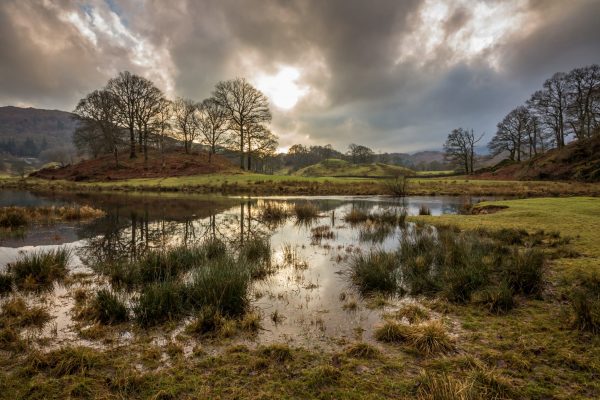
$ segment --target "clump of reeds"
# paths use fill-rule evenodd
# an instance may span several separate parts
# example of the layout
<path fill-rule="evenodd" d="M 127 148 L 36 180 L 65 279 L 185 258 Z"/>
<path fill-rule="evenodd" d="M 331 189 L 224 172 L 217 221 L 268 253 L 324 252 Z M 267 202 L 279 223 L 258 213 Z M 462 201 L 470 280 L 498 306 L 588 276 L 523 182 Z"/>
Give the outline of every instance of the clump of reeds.
<path fill-rule="evenodd" d="M 374 333 L 374 337 L 378 340 L 384 342 L 399 343 L 403 343 L 408 339 L 409 335 L 409 331 L 408 326 L 403 324 L 391 321 L 386 321 L 383 325 L 377 328 Z"/>
<path fill-rule="evenodd" d="M 170 320 L 179 318 L 185 314 L 187 307 L 185 286 L 179 283 L 170 281 L 147 284 L 142 288 L 134 308 L 134 312 L 137 320 L 142 326 L 149 326 Z"/>
<path fill-rule="evenodd" d="M 104 211 L 85 205 L 83 206 L 65 206 L 21 207 L 13 206 L 0 208 L 0 227 L 13 229 L 26 226 L 33 222 L 46 222 L 58 220 L 69 220 L 92 219 L 101 217 L 105 215 Z"/>
<path fill-rule="evenodd" d="M 28 327 L 33 326 L 41 329 L 51 318 L 51 317 L 46 308 L 37 306 L 29 307 L 22 297 L 15 297 L 3 303 L 0 315 L 3 321 L 0 323 L 0 327 L 6 326 L 17 327 Z"/>
<path fill-rule="evenodd" d="M 350 266 L 352 280 L 360 289 L 364 293 L 375 291 L 392 292 L 398 288 L 398 273 L 397 269 L 398 265 L 396 254 L 379 250 L 374 250 L 365 255 L 361 253 L 354 256 Z"/>
<path fill-rule="evenodd" d="M 504 281 L 496 286 L 488 287 L 474 294 L 474 299 L 475 303 L 482 304 L 491 314 L 503 314 L 511 310 L 515 305 L 513 294 L 513 291 L 509 285 Z"/>
<path fill-rule="evenodd" d="M 368 217 L 368 213 L 365 211 L 358 208 L 352 208 L 344 217 L 344 221 L 347 222 L 351 224 L 355 224 L 367 221 Z"/>
<path fill-rule="evenodd" d="M 0 227 L 5 228 L 13 229 L 23 227 L 29 224 L 29 220 L 25 208 L 19 207 L 4 207 L 0 209 Z"/>
<path fill-rule="evenodd" d="M 13 278 L 12 277 L 9 273 L 5 272 L 1 272 L 0 275 L 0 296 L 2 296 L 6 295 L 12 291 Z"/>
<path fill-rule="evenodd" d="M 202 243 L 200 252 L 205 258 L 210 260 L 216 258 L 223 256 L 227 252 L 227 248 L 225 244 L 222 240 L 215 238 L 210 238 Z"/>
<path fill-rule="evenodd" d="M 102 289 L 97 292 L 95 297 L 92 302 L 91 307 L 95 319 L 104 324 L 116 324 L 127 321 L 129 318 L 129 314 L 125 302 L 115 293 L 106 289 Z"/>
<path fill-rule="evenodd" d="M 508 284 L 515 292 L 530 295 L 536 295 L 541 292 L 543 285 L 543 278 L 545 261 L 543 252 L 535 249 L 530 249 L 523 251 L 519 251 L 518 249 L 514 249 L 508 258 L 505 256 L 503 266 L 505 278 Z"/>
<path fill-rule="evenodd" d="M 293 355 L 291 350 L 289 346 L 284 344 L 273 344 L 260 348 L 260 352 L 262 355 L 280 363 L 292 359 Z"/>
<path fill-rule="evenodd" d="M 335 233 L 332 230 L 330 226 L 326 225 L 320 225 L 311 229 L 311 237 L 314 243 L 315 242 L 319 242 L 324 239 L 332 239 L 335 237 Z"/>
<path fill-rule="evenodd" d="M 263 220 L 271 222 L 277 222 L 281 221 L 285 219 L 289 216 L 289 212 L 285 204 L 280 202 L 274 201 L 265 201 L 260 210 L 260 215 Z"/>
<path fill-rule="evenodd" d="M 431 215 L 431 211 L 430 208 L 425 205 L 422 204 L 419 208 L 419 215 Z"/>
<path fill-rule="evenodd" d="M 101 362 L 101 358 L 97 351 L 86 347 L 73 347 L 70 346 L 51 351 L 47 353 L 36 352 L 29 355 L 28 363 L 33 370 L 41 372 L 45 372 L 55 377 L 60 377 L 79 374 L 83 374 L 98 366 Z"/>
<path fill-rule="evenodd" d="M 442 353 L 448 353 L 454 349 L 454 344 L 443 325 L 439 320 L 433 320 L 417 325 L 411 325 L 408 331 L 408 341 L 416 350 L 423 354 L 428 355 Z"/>
<path fill-rule="evenodd" d="M 393 233 L 393 229 L 390 225 L 386 224 L 366 224 L 359 232 L 359 240 L 363 242 L 381 243 L 388 237 Z"/>
<path fill-rule="evenodd" d="M 249 262 L 257 262 L 262 261 L 269 260 L 271 256 L 271 249 L 270 240 L 265 237 L 254 236 L 244 242 L 240 249 L 240 259 Z"/>
<path fill-rule="evenodd" d="M 294 213 L 298 221 L 309 221 L 318 217 L 319 215 L 319 208 L 313 203 L 306 202 L 304 203 L 296 203 L 294 206 Z"/>
<path fill-rule="evenodd" d="M 583 331 L 588 331 L 596 334 L 600 334 L 600 274 L 594 273 L 578 277 L 570 295 L 570 306 L 572 318 L 572 324 L 574 328 Z"/>
<path fill-rule="evenodd" d="M 9 270 L 16 285 L 23 290 L 36 290 L 50 287 L 56 281 L 62 279 L 66 276 L 68 263 L 71 253 L 65 247 L 47 251 L 39 251 L 23 254 L 14 262 L 9 265 Z"/>

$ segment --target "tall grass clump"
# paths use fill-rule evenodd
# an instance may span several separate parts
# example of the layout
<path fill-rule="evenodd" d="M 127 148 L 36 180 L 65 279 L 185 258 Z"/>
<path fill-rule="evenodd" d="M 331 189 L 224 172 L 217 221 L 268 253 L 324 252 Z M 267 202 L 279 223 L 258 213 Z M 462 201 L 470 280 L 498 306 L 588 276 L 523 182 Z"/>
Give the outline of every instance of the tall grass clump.
<path fill-rule="evenodd" d="M 195 270 L 193 274 L 192 281 L 188 286 L 187 291 L 187 300 L 193 308 L 199 310 L 206 307 L 210 307 L 227 316 L 239 316 L 245 313 L 248 303 L 248 291 L 251 280 L 251 273 L 252 267 L 249 263 L 228 257 L 223 257 L 212 261 L 202 267 Z"/>
<path fill-rule="evenodd" d="M 395 253 L 386 252 L 382 250 L 375 250 L 365 255 L 361 253 L 355 256 L 351 263 L 351 276 L 354 283 L 360 288 L 361 292 L 366 293 L 374 291 L 393 292 L 398 288 L 398 266 L 397 257 Z"/>
<path fill-rule="evenodd" d="M 127 308 L 125 304 L 116 293 L 106 289 L 101 289 L 96 294 L 96 296 L 93 300 L 91 307 L 97 320 L 104 324 L 115 324 L 127 321 L 129 317 Z"/>
<path fill-rule="evenodd" d="M 527 295 L 536 295 L 540 294 L 543 287 L 543 280 L 545 260 L 543 252 L 536 249 L 529 249 L 524 251 L 520 251 L 515 248 L 508 256 L 504 258 L 504 262 L 502 266 L 503 270 L 504 276 L 508 284 L 515 292 Z"/>
<path fill-rule="evenodd" d="M 263 220 L 273 222 L 279 222 L 285 219 L 290 215 L 284 203 L 273 201 L 268 201 L 263 204 L 260 210 L 260 215 Z"/>
<path fill-rule="evenodd" d="M 419 215 L 431 215 L 431 210 L 425 205 L 421 205 L 419 208 Z"/>
<path fill-rule="evenodd" d="M 220 257 L 226 254 L 227 248 L 225 244 L 222 240 L 215 238 L 210 238 L 202 243 L 200 252 L 203 256 L 205 258 L 209 260 Z"/>
<path fill-rule="evenodd" d="M 477 292 L 473 295 L 475 303 L 479 304 L 485 307 L 490 313 L 498 315 L 503 314 L 511 310 L 515 305 L 513 294 L 513 290 L 506 281 L 502 281 L 496 286 L 491 286 Z"/>
<path fill-rule="evenodd" d="M 13 279 L 11 275 L 5 272 L 1 272 L 3 273 L 0 273 L 0 296 L 3 296 L 11 292 L 12 290 Z"/>
<path fill-rule="evenodd" d="M 579 277 L 575 286 L 572 290 L 569 301 L 572 315 L 572 324 L 574 328 L 583 331 L 588 331 L 596 334 L 600 334 L 600 274 L 595 273 L 590 275 Z"/>
<path fill-rule="evenodd" d="M 140 325 L 145 326 L 152 326 L 169 320 L 178 319 L 186 313 L 187 309 L 186 301 L 187 297 L 185 286 L 177 282 L 168 281 L 148 284 L 141 289 L 139 296 L 134 306 L 135 317 Z"/>
<path fill-rule="evenodd" d="M 406 232 L 402 237 L 399 249 L 399 260 L 401 264 L 403 286 L 412 294 L 431 294 L 435 293 L 440 289 L 440 285 L 437 274 L 442 257 L 442 251 L 436 238 L 431 232 L 421 231 L 415 231 L 413 236 Z"/>
<path fill-rule="evenodd" d="M 0 210 L 0 227 L 12 229 L 27 226 L 29 222 L 29 219 L 25 210 L 25 209 L 17 207 L 5 207 Z"/>
<path fill-rule="evenodd" d="M 271 249 L 270 242 L 269 238 L 256 236 L 246 241 L 241 247 L 239 256 L 241 260 L 249 262 L 257 262 L 262 261 L 269 260 L 271 256 Z"/>
<path fill-rule="evenodd" d="M 55 250 L 43 251 L 22 254 L 18 260 L 8 266 L 16 285 L 23 290 L 36 290 L 46 288 L 50 286 L 56 281 L 65 277 L 67 273 L 67 266 L 71 255 L 70 251 L 64 248 L 53 249 Z"/>
<path fill-rule="evenodd" d="M 298 221 L 309 221 L 318 217 L 319 215 L 319 208 L 315 205 L 311 203 L 307 202 L 305 203 L 296 203 L 294 206 L 294 213 Z"/>
<path fill-rule="evenodd" d="M 443 325 L 439 320 L 433 320 L 417 325 L 411 325 L 408 334 L 408 340 L 413 347 L 422 354 L 428 355 L 442 353 L 448 353 L 454 349 L 454 344 Z"/>
<path fill-rule="evenodd" d="M 344 216 L 344 221 L 347 222 L 351 224 L 355 224 L 367 221 L 369 215 L 366 211 L 356 208 L 352 208 L 351 211 Z"/>

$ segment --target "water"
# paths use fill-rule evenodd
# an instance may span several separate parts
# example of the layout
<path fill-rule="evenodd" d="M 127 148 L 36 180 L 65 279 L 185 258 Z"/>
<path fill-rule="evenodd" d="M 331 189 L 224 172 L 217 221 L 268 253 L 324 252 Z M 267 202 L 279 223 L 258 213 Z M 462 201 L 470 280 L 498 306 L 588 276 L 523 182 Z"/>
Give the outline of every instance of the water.
<path fill-rule="evenodd" d="M 87 204 L 106 211 L 106 216 L 88 223 L 61 223 L 48 226 L 36 226 L 27 230 L 23 237 L 0 239 L 0 271 L 23 252 L 67 246 L 72 249 L 71 271 L 91 274 L 92 285 L 100 286 L 106 284 L 89 266 L 119 257 L 134 258 L 152 248 L 198 244 L 209 238 L 218 238 L 234 247 L 257 235 L 270 238 L 273 263 L 279 266 L 273 275 L 253 283 L 250 295 L 252 306 L 262 317 L 262 329 L 251 341 L 255 344 L 286 342 L 311 348 L 330 347 L 357 339 L 371 341 L 373 329 L 380 321 L 383 313 L 397 307 L 404 299 L 391 299 L 385 308 L 369 308 L 369 301 L 361 297 L 349 279 L 348 266 L 353 255 L 376 248 L 389 250 L 396 249 L 403 230 L 398 227 L 382 229 L 364 224 L 353 226 L 343 221 L 344 216 L 355 207 L 369 212 L 406 210 L 414 216 L 422 205 L 428 207 L 433 215 L 458 213 L 466 205 L 489 199 L 454 197 L 412 197 L 400 200 L 380 196 L 358 197 L 343 196 L 250 198 L 131 194 L 127 195 L 75 194 L 38 194 L 12 191 L 0 193 L 0 202 L 5 205 Z M 43 298 L 29 297 L 30 302 L 42 302 L 48 306 L 55 319 L 54 325 L 45 332 L 54 331 L 53 341 L 82 341 L 75 332 L 71 318 L 72 298 L 70 294 L 73 288 L 57 286 L 54 291 Z M 296 202 L 312 202 L 320 209 L 320 217 L 308 224 L 300 224 L 292 216 L 278 224 L 261 219 L 261 209 L 267 201 L 279 202 L 290 208 Z M 313 240 L 310 229 L 326 224 L 334 233 L 333 239 Z M 123 339 L 131 336 L 130 332 L 122 332 Z"/>

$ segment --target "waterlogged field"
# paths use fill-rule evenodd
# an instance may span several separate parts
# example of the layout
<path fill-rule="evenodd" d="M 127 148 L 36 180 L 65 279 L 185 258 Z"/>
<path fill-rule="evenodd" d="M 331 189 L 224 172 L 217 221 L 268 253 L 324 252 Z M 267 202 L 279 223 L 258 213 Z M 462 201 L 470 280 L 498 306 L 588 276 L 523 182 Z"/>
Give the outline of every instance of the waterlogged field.
<path fill-rule="evenodd" d="M 588 267 L 600 259 L 590 228 L 600 216 L 597 199 L 541 199 L 482 203 L 502 205 L 474 215 L 462 215 L 490 198 L 450 197 L 270 197 L 260 198 L 159 195 L 40 194 L 2 191 L 0 206 L 20 206 L 0 214 L 0 390 L 13 398 L 195 398 L 199 397 L 246 398 L 292 397 L 343 398 L 419 397 L 424 398 L 594 398 L 598 393 L 599 278 Z M 581 219 L 580 230 L 562 229 L 561 218 Z M 557 219 L 527 207 L 530 200 L 541 210 L 545 200 Z"/>

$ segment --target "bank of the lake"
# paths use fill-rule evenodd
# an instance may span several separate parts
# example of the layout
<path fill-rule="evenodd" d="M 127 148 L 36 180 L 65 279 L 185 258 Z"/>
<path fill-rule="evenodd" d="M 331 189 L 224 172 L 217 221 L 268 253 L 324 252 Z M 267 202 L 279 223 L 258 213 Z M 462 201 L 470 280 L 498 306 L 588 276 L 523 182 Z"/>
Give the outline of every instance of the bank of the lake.
<path fill-rule="evenodd" d="M 110 191 L 178 192 L 231 194 L 244 195 L 382 195 L 391 194 L 385 179 L 341 177 L 308 177 L 285 175 L 268 175 L 249 173 L 237 174 L 212 174 L 174 177 L 130 179 L 116 181 L 78 182 L 62 180 L 50 180 L 35 178 L 0 178 L 0 188 L 29 190 Z M 452 195 L 534 197 L 571 196 L 600 196 L 600 183 L 592 183 L 557 181 L 519 181 L 470 179 L 466 177 L 429 178 L 421 176 L 410 178 L 407 188 L 407 195 Z"/>

